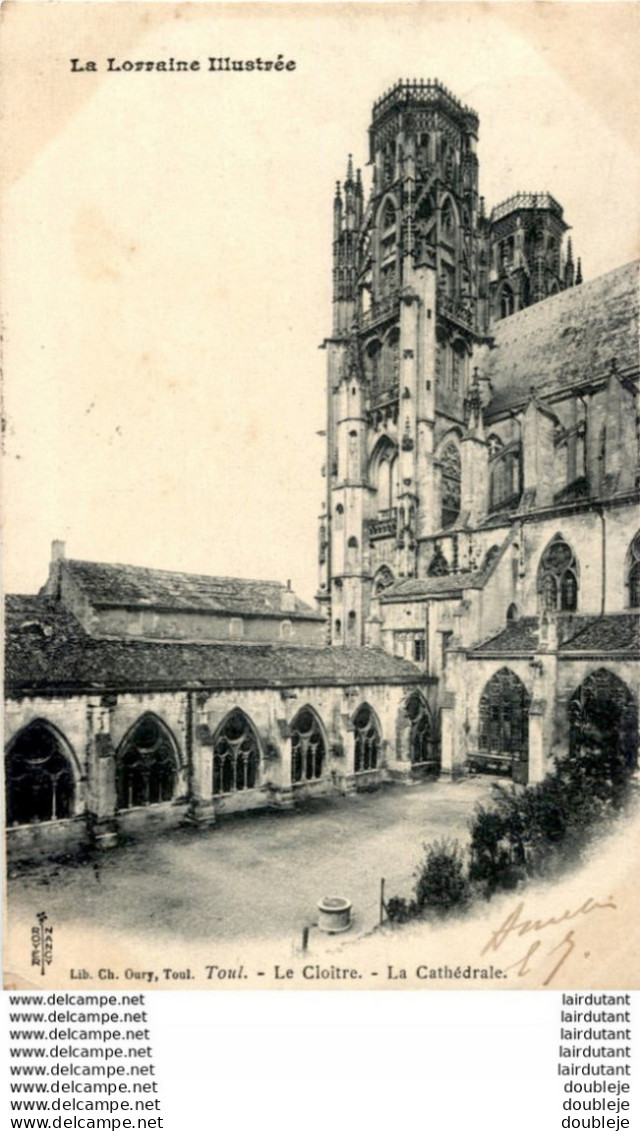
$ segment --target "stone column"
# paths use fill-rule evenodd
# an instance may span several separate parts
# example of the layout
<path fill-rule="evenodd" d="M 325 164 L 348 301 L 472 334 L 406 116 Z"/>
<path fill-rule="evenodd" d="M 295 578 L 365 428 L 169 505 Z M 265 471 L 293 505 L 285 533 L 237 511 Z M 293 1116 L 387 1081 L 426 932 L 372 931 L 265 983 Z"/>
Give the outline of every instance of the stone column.
<path fill-rule="evenodd" d="M 87 706 L 88 736 L 87 753 L 88 794 L 87 803 L 87 826 L 89 834 L 96 847 L 101 848 L 115 847 L 118 839 L 116 780 L 116 758 L 110 731 L 111 709 L 117 702 L 116 696 L 88 699 Z"/>
<path fill-rule="evenodd" d="M 215 800 L 213 796 L 213 735 L 208 720 L 208 711 L 205 701 L 195 705 L 195 719 L 189 720 L 187 725 L 192 727 L 192 734 L 187 736 L 187 749 L 190 760 L 189 772 L 190 784 L 190 794 L 188 811 L 185 818 L 185 823 L 198 827 L 207 827 L 213 825 L 216 820 Z"/>
<path fill-rule="evenodd" d="M 280 809 L 293 809 L 295 805 L 295 796 L 292 777 L 292 752 L 291 729 L 290 724 L 283 716 L 276 720 L 280 739 L 280 756 L 279 781 L 273 783 L 271 794 L 271 803 L 273 807 Z"/>
<path fill-rule="evenodd" d="M 534 699 L 529 710 L 529 747 L 528 780 L 531 784 L 541 782 L 546 775 L 545 738 L 546 699 Z"/>
<path fill-rule="evenodd" d="M 350 715 L 342 715 L 341 722 L 344 735 L 344 763 L 343 772 L 338 776 L 337 783 L 342 793 L 346 795 L 352 795 L 356 793 L 357 787 L 357 779 L 355 773 L 355 729 Z"/>

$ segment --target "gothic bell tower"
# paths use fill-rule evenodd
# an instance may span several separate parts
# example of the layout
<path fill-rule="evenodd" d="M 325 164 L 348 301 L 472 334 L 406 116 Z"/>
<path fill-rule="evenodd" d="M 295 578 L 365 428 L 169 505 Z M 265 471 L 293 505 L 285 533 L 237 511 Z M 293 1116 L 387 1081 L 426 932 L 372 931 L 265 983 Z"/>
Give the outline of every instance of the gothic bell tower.
<path fill-rule="evenodd" d="M 434 436 L 438 414 L 463 424 L 472 346 L 485 333 L 486 305 L 482 301 L 482 219 L 478 194 L 478 117 L 437 81 L 405 81 L 398 82 L 374 104 L 369 136 L 370 192 L 365 206 L 361 175 L 349 159 L 345 181 L 337 186 L 334 202 L 333 329 L 325 344 L 328 356 L 327 485 L 326 512 L 322 519 L 320 599 L 328 609 L 332 643 L 354 645 L 374 640 L 375 597 L 384 586 L 416 575 L 417 538 L 434 533 L 441 523 L 435 500 L 438 473 Z"/>

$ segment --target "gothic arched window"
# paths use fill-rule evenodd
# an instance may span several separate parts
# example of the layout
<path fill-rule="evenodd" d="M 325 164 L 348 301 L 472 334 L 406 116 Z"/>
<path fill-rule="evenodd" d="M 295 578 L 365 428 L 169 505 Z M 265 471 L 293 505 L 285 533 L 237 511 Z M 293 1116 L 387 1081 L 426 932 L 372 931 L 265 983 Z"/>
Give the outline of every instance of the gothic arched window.
<path fill-rule="evenodd" d="M 521 680 L 510 669 L 502 668 L 487 682 L 480 699 L 478 745 L 481 754 L 498 757 L 524 755 L 528 754 L 528 734 L 530 698 Z"/>
<path fill-rule="evenodd" d="M 160 720 L 150 713 L 142 716 L 123 741 L 117 755 L 117 807 L 122 810 L 173 800 L 177 776 L 177 758 L 174 743 L 169 731 Z"/>
<path fill-rule="evenodd" d="M 440 460 L 441 474 L 441 526 L 445 528 L 453 524 L 459 515 L 461 503 L 461 464 L 459 450 L 455 444 L 451 443 L 445 447 Z"/>
<path fill-rule="evenodd" d="M 213 794 L 216 795 L 251 789 L 257 785 L 260 761 L 260 753 L 256 734 L 248 718 L 241 709 L 236 708 L 225 719 L 216 733 L 213 746 Z"/>
<path fill-rule="evenodd" d="M 622 680 L 606 669 L 599 669 L 587 676 L 569 702 L 570 732 L 570 751 L 577 753 L 583 748 L 599 749 L 604 757 L 620 755 L 627 766 L 635 766 L 638 752 L 638 710 L 633 694 Z"/>
<path fill-rule="evenodd" d="M 380 377 L 381 344 L 378 339 L 374 339 L 368 343 L 364 353 L 364 359 L 365 373 L 370 383 L 373 394 L 376 395 L 378 388 Z"/>
<path fill-rule="evenodd" d="M 578 567 L 574 553 L 561 535 L 557 535 L 546 548 L 541 558 L 538 573 L 538 591 L 542 608 L 548 612 L 563 611 L 571 612 L 577 610 L 578 586 Z"/>
<path fill-rule="evenodd" d="M 515 503 L 519 498 L 521 493 L 520 448 L 511 446 L 507 452 L 503 452 L 498 448 L 490 458 L 489 469 L 490 482 L 489 489 L 489 511 L 496 511 Z"/>
<path fill-rule="evenodd" d="M 627 581 L 629 600 L 629 605 L 632 609 L 640 607 L 640 531 L 634 538 L 631 544 L 628 555 Z"/>
<path fill-rule="evenodd" d="M 411 761 L 414 766 L 423 766 L 432 765 L 438 760 L 437 755 L 432 720 L 427 704 L 420 693 L 416 692 L 408 698 L 405 707 L 405 712 L 411 723 L 410 746 L 410 753 Z"/>
<path fill-rule="evenodd" d="M 74 785 L 72 766 L 63 741 L 54 728 L 42 720 L 36 720 L 25 727 L 10 744 L 5 757 L 7 826 L 39 822 L 53 821 L 70 817 L 73 811 Z"/>
<path fill-rule="evenodd" d="M 355 735 L 355 772 L 376 769 L 379 763 L 380 753 L 380 735 L 377 723 L 371 709 L 367 704 L 363 704 L 356 713 L 353 720 Z"/>
<path fill-rule="evenodd" d="M 315 714 L 310 708 L 306 707 L 299 711 L 291 726 L 292 760 L 292 781 L 296 783 L 314 780 L 321 778 L 326 755 L 326 747 L 320 724 Z"/>

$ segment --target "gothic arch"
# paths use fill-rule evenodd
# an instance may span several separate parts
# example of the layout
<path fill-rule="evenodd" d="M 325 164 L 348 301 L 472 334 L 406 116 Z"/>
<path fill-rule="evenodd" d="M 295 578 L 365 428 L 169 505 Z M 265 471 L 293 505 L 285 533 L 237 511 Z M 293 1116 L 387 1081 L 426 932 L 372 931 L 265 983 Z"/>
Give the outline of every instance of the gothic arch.
<path fill-rule="evenodd" d="M 460 214 L 455 200 L 451 193 L 445 192 L 440 199 L 440 211 L 441 221 L 444 222 L 445 213 L 448 212 L 451 214 L 451 221 L 453 233 L 457 231 L 460 225 Z"/>
<path fill-rule="evenodd" d="M 440 470 L 440 524 L 442 529 L 452 526 L 459 516 L 461 507 L 461 458 L 459 446 L 452 438 L 441 447 L 441 452 L 438 459 Z"/>
<path fill-rule="evenodd" d="M 387 192 L 381 201 L 376 216 L 376 222 L 380 233 L 391 226 L 390 222 L 397 225 L 400 204 L 394 192 Z M 391 219 L 391 212 L 393 212 L 393 219 Z"/>
<path fill-rule="evenodd" d="M 421 692 L 416 690 L 407 697 L 403 706 L 403 713 L 408 725 L 408 748 L 409 758 L 414 768 L 438 773 L 440 765 L 440 755 L 435 723 L 427 703 Z"/>
<path fill-rule="evenodd" d="M 495 764 L 496 769 L 512 769 L 514 762 L 528 761 L 530 695 L 521 680 L 511 669 L 504 667 L 496 672 L 485 685 L 479 703 L 478 749 L 480 754 L 490 765 Z"/>
<path fill-rule="evenodd" d="M 496 297 L 496 306 L 495 313 L 498 318 L 502 319 L 511 315 L 516 312 L 516 295 L 514 290 L 510 283 L 503 282 L 499 288 Z"/>
<path fill-rule="evenodd" d="M 373 579 L 373 595 L 377 596 L 385 590 L 394 584 L 396 579 L 394 573 L 388 565 L 382 564 L 376 572 Z"/>
<path fill-rule="evenodd" d="M 235 707 L 225 717 L 216 730 L 213 741 L 213 780 L 212 791 L 214 796 L 236 792 L 254 788 L 258 785 L 261 765 L 261 747 L 256 728 L 247 714 L 240 707 Z"/>
<path fill-rule="evenodd" d="M 640 530 L 632 540 L 626 556 L 625 569 L 625 582 L 628 600 L 628 606 L 631 608 L 640 608 Z"/>
<path fill-rule="evenodd" d="M 636 766 L 638 749 L 638 708 L 633 694 L 626 684 L 614 673 L 604 667 L 589 673 L 570 698 L 568 706 L 570 726 L 570 752 L 577 753 L 585 746 L 602 750 L 603 755 L 619 755 L 628 767 Z"/>
<path fill-rule="evenodd" d="M 175 795 L 181 761 L 178 745 L 171 731 L 161 718 L 152 712 L 144 712 L 129 729 L 120 743 L 116 755 L 116 775 L 117 809 L 123 810 L 172 800 Z"/>
<path fill-rule="evenodd" d="M 379 337 L 376 336 L 369 340 L 364 348 L 363 355 L 365 375 L 369 381 L 374 395 L 377 393 L 378 385 L 380 378 L 382 350 L 382 343 Z"/>
<path fill-rule="evenodd" d="M 378 718 L 368 702 L 363 702 L 354 713 L 352 719 L 354 730 L 354 769 L 356 773 L 378 768 L 381 763 L 381 730 Z"/>
<path fill-rule="evenodd" d="M 381 437 L 374 449 L 369 462 L 369 484 L 377 491 L 376 506 L 377 512 L 390 510 L 396 504 L 397 484 L 397 462 L 398 450 L 395 444 L 387 437 Z"/>
<path fill-rule="evenodd" d="M 6 826 L 55 821 L 73 816 L 77 785 L 80 775 L 80 769 L 74 751 L 63 733 L 45 718 L 36 718 L 20 729 L 8 743 L 5 754 L 6 794 Z"/>
<path fill-rule="evenodd" d="M 291 766 L 293 784 L 321 779 L 327 760 L 328 747 L 325 729 L 320 717 L 313 707 L 307 704 L 298 711 L 291 724 L 292 761 Z"/>
<path fill-rule="evenodd" d="M 562 534 L 557 533 L 546 546 L 540 558 L 537 575 L 537 591 L 540 605 L 543 611 L 550 612 L 562 611 L 567 612 L 576 611 L 578 606 L 579 580 L 579 566 L 577 558 L 573 550 Z"/>

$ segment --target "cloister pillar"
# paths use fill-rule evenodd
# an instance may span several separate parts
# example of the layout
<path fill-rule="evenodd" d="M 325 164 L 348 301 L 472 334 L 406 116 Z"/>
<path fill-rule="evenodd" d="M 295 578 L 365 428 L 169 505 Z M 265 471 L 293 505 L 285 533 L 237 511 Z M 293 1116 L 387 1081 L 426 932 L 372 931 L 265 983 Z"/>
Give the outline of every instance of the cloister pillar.
<path fill-rule="evenodd" d="M 118 838 L 116 776 L 116 755 L 111 736 L 111 709 L 117 701 L 115 695 L 88 699 L 87 706 L 88 740 L 87 745 L 87 776 L 88 782 L 87 805 L 87 827 L 92 840 L 98 848 L 109 848 L 115 846 Z"/>

